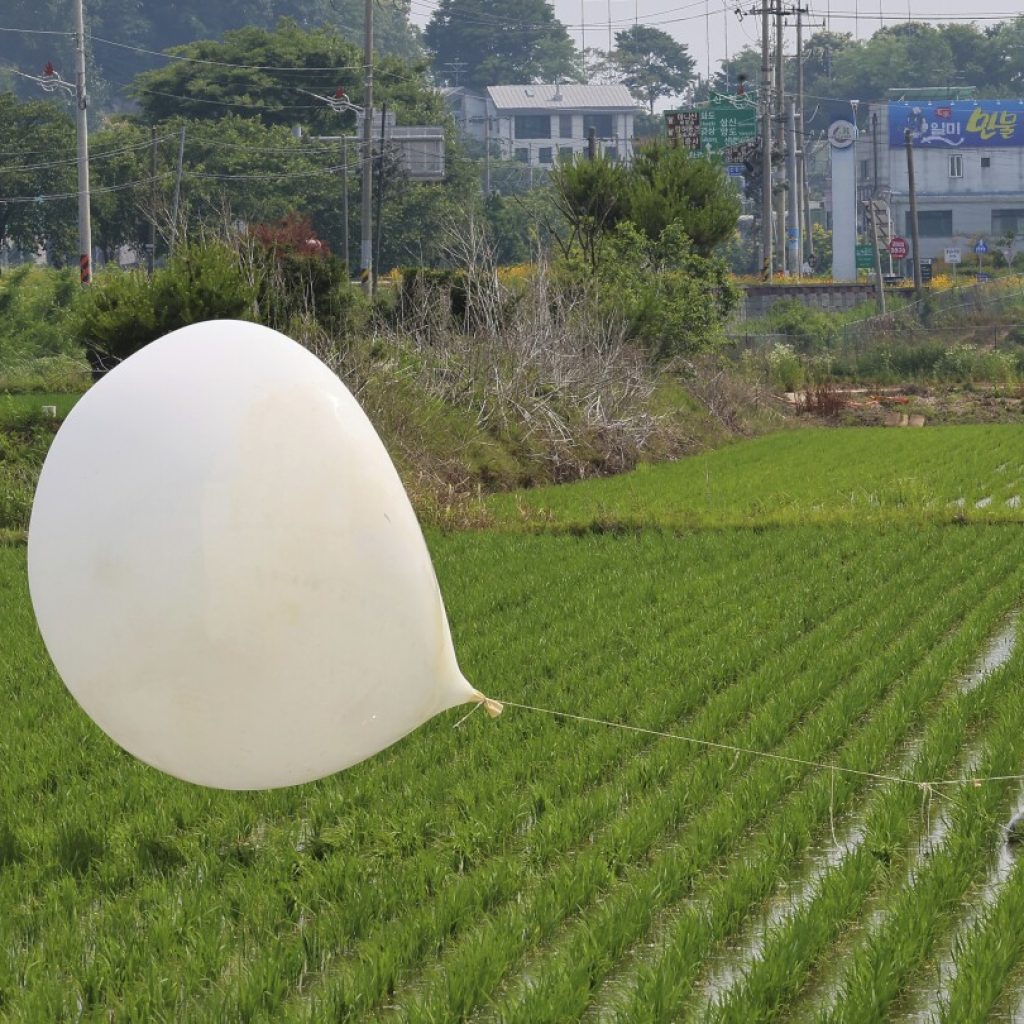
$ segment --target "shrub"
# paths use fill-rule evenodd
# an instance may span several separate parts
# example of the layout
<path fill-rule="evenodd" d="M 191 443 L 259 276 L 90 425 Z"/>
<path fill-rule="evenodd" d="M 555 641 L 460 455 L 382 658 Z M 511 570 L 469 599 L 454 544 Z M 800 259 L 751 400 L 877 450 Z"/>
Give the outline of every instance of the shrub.
<path fill-rule="evenodd" d="M 833 343 L 837 335 L 836 318 L 822 310 L 810 307 L 794 299 L 777 301 L 770 309 L 766 318 L 771 327 L 773 333 L 784 335 L 789 343 L 799 352 L 812 353 L 823 351 Z"/>
<path fill-rule="evenodd" d="M 0 279 L 0 366 L 6 367 L 32 359 L 72 354 L 76 348 L 74 336 L 69 323 L 69 314 L 82 295 L 77 272 L 36 267 L 26 264 L 6 272 Z"/>
<path fill-rule="evenodd" d="M 291 214 L 276 223 L 256 226 L 249 231 L 250 245 L 243 252 L 243 261 L 256 285 L 255 314 L 260 323 L 291 334 L 297 322 L 315 320 L 324 331 L 336 338 L 352 335 L 365 325 L 369 310 L 360 290 L 349 283 L 346 263 L 331 252 L 327 244 L 317 237 L 309 218 Z"/>
<path fill-rule="evenodd" d="M 254 319 L 255 287 L 245 276 L 234 251 L 223 243 L 208 241 L 185 246 L 173 255 L 165 267 L 148 276 L 141 271 L 103 270 L 74 312 L 76 330 L 84 345 L 94 376 L 100 376 L 119 362 L 156 338 L 188 324 L 211 319 Z"/>

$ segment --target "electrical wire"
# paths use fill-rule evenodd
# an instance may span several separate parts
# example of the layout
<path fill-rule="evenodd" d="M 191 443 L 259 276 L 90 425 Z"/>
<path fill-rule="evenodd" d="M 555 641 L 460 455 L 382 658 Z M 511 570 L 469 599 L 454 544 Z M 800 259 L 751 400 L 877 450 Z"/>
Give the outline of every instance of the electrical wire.
<path fill-rule="evenodd" d="M 154 142 L 159 143 L 177 137 L 172 135 L 163 135 L 134 145 L 97 153 L 91 152 L 89 158 L 91 162 L 101 161 L 122 154 L 150 148 Z M 44 169 L 78 163 L 76 156 L 64 159 L 42 163 L 17 165 L 12 167 L 0 167 L 0 175 L 23 171 Z"/>
<path fill-rule="evenodd" d="M 41 194 L 33 196 L 0 197 L 0 203 L 23 204 L 38 203 L 76 199 L 84 193 L 79 190 L 60 193 Z M 167 171 L 156 175 L 116 185 L 92 187 L 89 191 L 91 195 L 119 192 L 142 185 L 150 184 L 174 173 Z"/>
<path fill-rule="evenodd" d="M 318 67 L 295 67 L 268 65 L 248 65 L 158 51 L 93 35 L 87 33 L 85 38 L 101 44 L 173 61 L 243 70 L 264 71 L 280 71 L 296 73 L 318 73 L 344 71 L 364 71 L 366 64 L 337 65 Z M 198 45 L 196 43 L 184 45 Z"/>

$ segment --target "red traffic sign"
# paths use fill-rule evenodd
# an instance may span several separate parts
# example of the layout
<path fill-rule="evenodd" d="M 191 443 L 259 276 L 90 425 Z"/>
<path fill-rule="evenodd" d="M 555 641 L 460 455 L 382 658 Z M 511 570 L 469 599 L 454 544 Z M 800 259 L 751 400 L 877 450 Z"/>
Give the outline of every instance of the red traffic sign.
<path fill-rule="evenodd" d="M 906 257 L 909 250 L 907 242 L 905 238 L 898 236 L 894 236 L 890 241 L 888 248 L 889 253 L 893 258 L 901 259 Z"/>

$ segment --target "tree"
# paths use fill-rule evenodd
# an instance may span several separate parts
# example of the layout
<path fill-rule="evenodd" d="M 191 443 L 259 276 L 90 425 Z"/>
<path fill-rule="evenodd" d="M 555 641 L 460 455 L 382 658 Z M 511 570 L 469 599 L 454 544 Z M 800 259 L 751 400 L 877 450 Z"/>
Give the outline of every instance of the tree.
<path fill-rule="evenodd" d="M 543 0 L 440 0 L 425 31 L 425 42 L 433 53 L 433 65 L 437 78 L 454 79 L 453 64 L 461 64 L 464 69 L 458 77 L 461 84 L 480 90 L 492 85 L 562 80 L 582 80 L 581 61 L 564 25 L 556 19 L 550 6 Z"/>
<path fill-rule="evenodd" d="M 221 40 L 201 40 L 169 51 L 182 59 L 139 75 L 127 89 L 139 102 L 147 121 L 161 121 L 173 117 L 218 118 L 230 113 L 256 117 L 268 125 L 301 123 L 315 132 L 337 134 L 340 127 L 352 128 L 354 114 L 340 115 L 308 93 L 333 97 L 340 87 L 358 105 L 363 92 L 362 49 L 329 28 L 307 30 L 285 18 L 273 30 L 251 27 L 227 32 Z M 375 106 L 385 102 L 407 123 L 430 117 L 430 123 L 440 123 L 444 109 L 442 100 L 427 87 L 424 64 L 413 68 L 394 57 L 383 57 L 376 63 Z M 228 67 L 233 64 L 295 69 L 286 71 Z"/>
<path fill-rule="evenodd" d="M 88 0 L 85 6 L 86 30 L 94 37 L 90 42 L 90 92 L 94 110 L 103 108 L 140 72 L 154 67 L 153 56 L 123 47 L 136 47 L 157 52 L 201 39 L 217 38 L 230 31 L 248 27 L 268 30 L 282 18 L 293 18 L 300 28 L 340 33 L 361 47 L 364 0 L 176 0 L 172 3 L 158 3 L 153 0 Z M 4 26 L 30 30 L 25 32 L 0 33 L 0 62 L 37 75 L 49 59 L 65 77 L 73 80 L 73 40 L 69 36 L 32 33 L 65 25 L 69 16 L 68 0 L 4 0 Z M 374 17 L 375 45 L 379 52 L 411 61 L 423 58 L 419 31 L 408 22 L 408 0 L 395 0 L 376 5 Z M 19 92 L 25 95 L 35 87 L 22 81 Z M 112 46 L 98 40 L 108 39 L 122 45 Z"/>
<path fill-rule="evenodd" d="M 0 245 L 11 243 L 17 249 L 29 252 L 42 248 L 52 254 L 55 262 L 62 263 L 76 249 L 77 207 L 75 194 L 77 190 L 74 123 L 61 100 L 19 102 L 12 92 L 0 93 L 0 150 L 4 155 L 0 171 Z"/>
<path fill-rule="evenodd" d="M 644 147 L 637 152 L 628 177 L 626 200 L 627 217 L 650 241 L 657 241 L 670 225 L 678 225 L 690 240 L 697 255 L 708 257 L 719 244 L 730 238 L 736 229 L 740 210 L 739 201 L 720 164 L 702 156 L 691 156 L 687 150 L 658 141 Z"/>
<path fill-rule="evenodd" d="M 619 223 L 627 212 L 627 172 L 623 166 L 602 157 L 595 160 L 578 159 L 561 164 L 551 171 L 549 179 L 556 209 L 569 227 L 569 237 L 559 240 L 564 251 L 576 245 L 593 270 L 597 265 L 601 239 Z"/>
<path fill-rule="evenodd" d="M 661 30 L 644 25 L 637 24 L 616 34 L 616 48 L 612 56 L 622 75 L 622 80 L 634 97 L 648 105 L 651 115 L 658 99 L 679 95 L 692 80 L 695 65 L 686 47 Z"/>

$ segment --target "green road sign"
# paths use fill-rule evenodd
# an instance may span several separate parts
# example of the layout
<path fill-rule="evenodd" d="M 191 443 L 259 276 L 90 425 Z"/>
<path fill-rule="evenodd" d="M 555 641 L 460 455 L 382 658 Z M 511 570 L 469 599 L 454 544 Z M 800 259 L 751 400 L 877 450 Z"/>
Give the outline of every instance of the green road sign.
<path fill-rule="evenodd" d="M 757 132 L 756 110 L 752 105 L 739 106 L 723 103 L 710 105 L 700 109 L 700 126 L 702 147 L 717 151 L 740 145 L 756 138 Z"/>
<path fill-rule="evenodd" d="M 873 246 L 870 244 L 857 244 L 855 248 L 855 264 L 857 269 L 866 269 L 871 270 L 875 268 L 875 255 Z"/>

